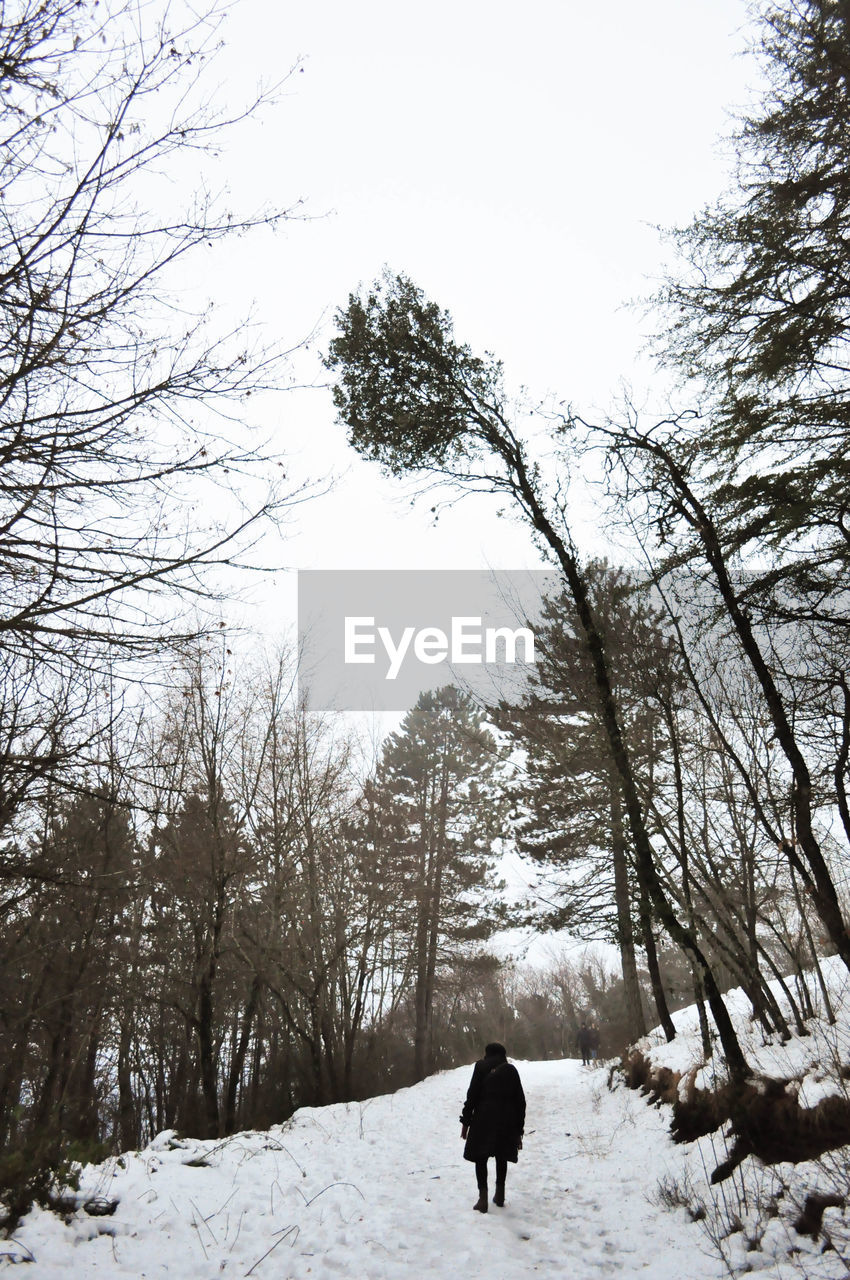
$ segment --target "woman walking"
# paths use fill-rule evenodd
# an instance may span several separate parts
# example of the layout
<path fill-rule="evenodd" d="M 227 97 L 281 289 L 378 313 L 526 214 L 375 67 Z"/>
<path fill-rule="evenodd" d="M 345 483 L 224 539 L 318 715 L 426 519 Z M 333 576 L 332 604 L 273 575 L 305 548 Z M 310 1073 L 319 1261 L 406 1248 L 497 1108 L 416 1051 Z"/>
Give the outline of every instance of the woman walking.
<path fill-rule="evenodd" d="M 515 1067 L 508 1062 L 505 1048 L 496 1042 L 486 1045 L 484 1058 L 476 1062 L 460 1121 L 462 1126 L 461 1137 L 465 1139 L 464 1158 L 475 1163 L 479 1197 L 473 1209 L 483 1213 L 488 1212 L 488 1158 L 496 1157 L 496 1184 L 493 1203 L 499 1207 L 504 1206 L 507 1162 L 517 1163 L 524 1130 L 526 1103 L 519 1075 Z"/>

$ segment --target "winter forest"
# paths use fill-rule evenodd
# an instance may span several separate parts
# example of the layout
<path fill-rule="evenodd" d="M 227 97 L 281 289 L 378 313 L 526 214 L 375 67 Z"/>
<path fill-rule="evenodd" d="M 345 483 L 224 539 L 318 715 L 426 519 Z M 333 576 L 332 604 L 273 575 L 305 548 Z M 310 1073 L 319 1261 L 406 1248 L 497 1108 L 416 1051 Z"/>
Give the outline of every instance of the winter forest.
<path fill-rule="evenodd" d="M 279 1124 L 301 1107 L 365 1100 L 473 1061 L 494 1035 L 520 1060 L 575 1058 L 580 1023 L 599 1028 L 601 1057 L 636 1071 L 629 1047 L 657 1026 L 672 1043 L 675 1011 L 695 1005 L 701 1051 L 732 1089 L 749 1089 L 756 1070 L 726 997 L 740 987 L 754 1034 L 781 1044 L 806 1035 L 814 1015 L 835 1021 L 833 974 L 850 969 L 850 683 L 846 576 L 850 563 L 850 6 L 841 0 L 765 0 L 750 11 L 751 98 L 732 124 L 728 188 L 667 236 L 668 273 L 644 291 L 661 411 L 614 385 L 606 413 L 582 408 L 552 369 L 553 394 L 518 385 L 525 371 L 468 342 L 450 307 L 395 264 L 364 284 L 341 278 L 323 327 L 297 351 L 222 305 L 196 305 L 207 253 L 287 230 L 299 210 L 270 204 L 246 213 L 203 179 L 222 141 L 270 108 L 274 90 L 238 105 L 215 98 L 223 13 L 73 0 L 0 1 L 0 114 L 3 130 L 0 236 L 0 1195 L 6 1227 L 53 1192 L 57 1170 L 145 1146 L 163 1129 L 206 1140 Z M 321 484 L 291 480 L 285 432 L 262 434 L 252 414 L 288 392 L 293 359 L 326 389 L 340 450 L 435 510 L 490 499 L 558 583 L 546 602 L 534 673 L 513 698 L 484 699 L 457 685 L 424 694 L 383 739 L 370 741 L 350 718 L 314 711 L 297 652 L 278 635 L 259 643 L 222 610 L 237 579 L 259 573 L 270 542 L 320 496 Z M 588 944 L 530 966 L 499 941 L 527 931 Z M 524 888 L 504 882 L 506 851 L 524 868 Z M 605 553 L 587 538 L 587 501 Z"/>

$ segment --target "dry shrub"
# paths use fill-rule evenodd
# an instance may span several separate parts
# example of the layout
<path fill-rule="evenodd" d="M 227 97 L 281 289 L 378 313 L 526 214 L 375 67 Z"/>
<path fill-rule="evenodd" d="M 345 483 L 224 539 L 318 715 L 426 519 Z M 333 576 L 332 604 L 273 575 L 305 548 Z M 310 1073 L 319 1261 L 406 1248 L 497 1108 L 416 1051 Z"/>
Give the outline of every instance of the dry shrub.
<path fill-rule="evenodd" d="M 676 1142 L 684 1143 L 690 1142 L 714 1132 L 730 1119 L 732 1102 L 732 1088 L 727 1084 L 716 1090 L 706 1090 L 693 1087 L 685 1098 L 677 1096 L 673 1102 L 673 1115 L 671 1123 L 671 1132 Z"/>
<path fill-rule="evenodd" d="M 794 1223 L 794 1227 L 798 1234 L 810 1235 L 812 1239 L 816 1240 L 820 1234 L 824 1210 L 829 1207 L 843 1208 L 845 1204 L 845 1198 L 837 1193 L 833 1194 L 811 1193 L 806 1196 L 803 1210 Z"/>
<path fill-rule="evenodd" d="M 631 1089 L 643 1089 L 651 1076 L 651 1066 L 647 1059 L 638 1050 L 632 1050 L 623 1060 L 623 1071 L 627 1087 Z"/>
<path fill-rule="evenodd" d="M 684 1077 L 684 1088 L 680 1088 L 679 1093 L 686 1101 L 692 1101 L 695 1095 L 696 1089 L 696 1077 L 699 1067 L 694 1066 Z"/>
<path fill-rule="evenodd" d="M 678 1100 L 678 1089 L 682 1074 L 666 1067 L 660 1067 L 652 1076 L 648 1084 L 648 1092 L 651 1100 L 657 1103 L 664 1103 L 668 1105 L 674 1105 Z"/>
<path fill-rule="evenodd" d="M 642 1054 L 633 1050 L 624 1061 L 624 1075 L 629 1088 L 640 1088 L 654 1103 L 663 1102 L 672 1105 L 671 1133 L 676 1142 L 690 1142 L 714 1132 L 728 1122 L 730 1126 L 727 1136 L 734 1140 L 728 1159 L 713 1170 L 712 1183 L 724 1180 L 747 1155 L 754 1154 L 766 1165 L 784 1162 L 797 1163 L 814 1159 L 831 1150 L 850 1144 L 850 1099 L 835 1094 L 822 1099 L 813 1107 L 801 1107 L 795 1092 L 788 1090 L 789 1080 L 764 1078 L 742 1083 L 727 1082 L 715 1090 L 698 1089 L 695 1084 L 695 1071 L 687 1075 L 685 1091 L 680 1091 L 681 1074 L 664 1067 L 654 1069 Z"/>

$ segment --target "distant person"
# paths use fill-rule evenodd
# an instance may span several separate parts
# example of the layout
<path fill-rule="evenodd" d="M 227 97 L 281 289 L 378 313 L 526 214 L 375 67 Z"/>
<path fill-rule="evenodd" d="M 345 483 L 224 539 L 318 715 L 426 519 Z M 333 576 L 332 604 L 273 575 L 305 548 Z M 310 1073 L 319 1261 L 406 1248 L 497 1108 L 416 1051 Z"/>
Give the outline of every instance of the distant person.
<path fill-rule="evenodd" d="M 493 1203 L 499 1207 L 504 1206 L 506 1173 L 508 1160 L 516 1164 L 524 1130 L 526 1102 L 518 1071 L 507 1059 L 506 1049 L 499 1042 L 486 1045 L 484 1058 L 476 1062 L 460 1121 L 462 1126 L 461 1137 L 465 1139 L 464 1158 L 474 1163 L 479 1197 L 473 1208 L 482 1213 L 488 1212 L 488 1158 L 495 1157 L 496 1183 Z"/>
<path fill-rule="evenodd" d="M 582 1061 L 582 1065 L 588 1065 L 590 1059 L 591 1047 L 591 1033 L 584 1020 L 580 1026 L 578 1033 L 578 1046 Z"/>
<path fill-rule="evenodd" d="M 591 1061 L 597 1061 L 600 1043 L 600 1034 L 598 1029 L 594 1023 L 589 1029 L 589 1045 Z"/>

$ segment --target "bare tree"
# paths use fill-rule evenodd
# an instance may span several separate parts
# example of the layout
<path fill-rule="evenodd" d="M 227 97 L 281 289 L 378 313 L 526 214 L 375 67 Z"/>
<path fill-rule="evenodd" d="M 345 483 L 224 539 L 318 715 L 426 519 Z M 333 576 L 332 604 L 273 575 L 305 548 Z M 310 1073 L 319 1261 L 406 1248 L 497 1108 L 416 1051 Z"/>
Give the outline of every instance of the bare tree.
<path fill-rule="evenodd" d="M 204 100 L 205 70 L 218 45 L 223 11 L 72 0 L 25 0 L 19 5 L 0 5 L 0 509 L 0 659 L 19 690 L 36 664 L 40 684 L 29 689 L 40 708 L 52 704 L 54 737 L 63 720 L 62 701 L 70 664 L 88 670 L 111 654 L 160 649 L 166 640 L 197 631 L 199 624 L 181 615 L 173 592 L 212 594 L 206 567 L 243 558 L 265 521 L 285 503 L 282 462 L 240 425 L 246 397 L 280 379 L 281 353 L 263 349 L 235 319 L 222 324 L 212 310 L 187 310 L 185 290 L 193 258 L 225 238 L 280 223 L 288 212 L 269 208 L 241 216 L 202 187 L 186 194 L 193 161 L 209 162 L 226 134 L 265 102 L 263 96 L 227 115 Z M 27 781 L 26 752 L 4 790 L 7 804 Z M 57 753 L 34 746 L 29 751 L 29 772 L 38 776 Z M 8 741 L 11 723 L 4 716 L 0 736 Z"/>
<path fill-rule="evenodd" d="M 792 784 L 791 832 L 783 832 L 779 843 L 812 898 L 831 944 L 850 968 L 850 942 L 840 895 L 818 830 L 817 813 L 819 798 L 809 744 L 798 723 L 796 694 L 786 675 L 769 617 L 755 618 L 748 604 L 746 584 L 737 571 L 735 550 L 725 533 L 722 511 L 706 488 L 701 472 L 705 468 L 692 442 L 683 449 L 678 423 L 691 419 L 689 414 L 645 428 L 632 408 L 623 422 L 591 427 L 576 417 L 569 425 L 580 425 L 608 444 L 613 466 L 620 467 L 626 499 L 640 497 L 664 539 L 676 544 L 674 561 L 702 561 L 707 568 L 713 597 L 727 621 L 738 660 L 751 671 L 777 743 L 787 763 Z M 842 788 L 843 769 L 836 774 L 839 795 Z"/>

